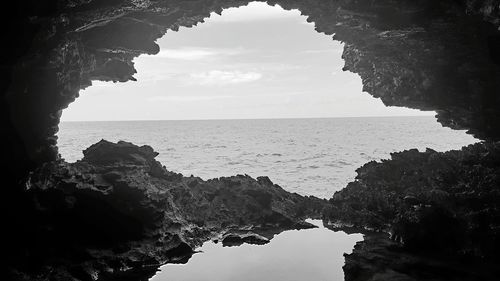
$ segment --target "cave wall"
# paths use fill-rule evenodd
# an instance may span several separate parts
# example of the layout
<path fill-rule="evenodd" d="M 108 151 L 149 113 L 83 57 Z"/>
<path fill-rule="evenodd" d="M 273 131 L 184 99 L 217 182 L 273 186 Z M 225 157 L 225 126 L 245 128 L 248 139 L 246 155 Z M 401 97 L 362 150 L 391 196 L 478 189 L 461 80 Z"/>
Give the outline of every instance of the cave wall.
<path fill-rule="evenodd" d="M 53 0 L 40 3 L 34 0 L 8 4 L 3 10 L 4 16 L 2 20 L 7 28 L 7 43 L 2 46 L 1 123 L 8 143 L 3 149 L 5 170 L 18 179 L 38 164 L 58 158 L 56 132 L 62 110 L 77 98 L 80 90 L 90 86 L 92 80 L 123 82 L 134 80 L 135 69 L 132 60 L 141 54 L 157 54 L 160 47 L 154 42 L 169 30 L 176 30 L 181 26 L 190 27 L 201 22 L 213 12 L 219 13 L 225 8 L 245 5 L 250 1 L 224 0 L 107 0 Z M 468 129 L 470 133 L 482 139 L 499 140 L 500 46 L 500 1 L 460 0 L 437 1 L 427 0 L 412 1 L 380 0 L 278 0 L 268 4 L 278 4 L 287 9 L 298 9 L 314 23 L 317 30 L 345 43 L 345 48 L 342 56 L 345 61 L 344 70 L 356 73 L 362 78 L 364 90 L 390 106 L 403 106 L 425 110 L 437 110 L 439 123 L 455 129 Z"/>

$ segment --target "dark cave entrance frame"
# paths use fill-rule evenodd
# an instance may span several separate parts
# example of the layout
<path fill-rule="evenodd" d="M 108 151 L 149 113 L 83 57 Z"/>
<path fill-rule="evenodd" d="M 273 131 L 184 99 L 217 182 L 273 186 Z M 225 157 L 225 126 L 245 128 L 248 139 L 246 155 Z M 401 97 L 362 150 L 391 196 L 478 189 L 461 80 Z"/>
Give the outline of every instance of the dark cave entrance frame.
<path fill-rule="evenodd" d="M 381 99 L 387 106 L 401 106 L 438 112 L 438 122 L 455 129 L 468 129 L 470 133 L 482 139 L 500 140 L 499 119 L 500 100 L 495 95 L 500 88 L 500 67 L 493 59 L 498 51 L 494 43 L 499 36 L 498 23 L 480 7 L 471 10 L 451 1 L 446 3 L 402 1 L 395 5 L 390 0 L 357 2 L 316 0 L 312 1 L 281 0 L 266 2 L 270 5 L 278 4 L 286 10 L 298 9 L 315 25 L 315 29 L 345 44 L 342 58 L 346 61 L 343 70 L 357 73 L 363 81 L 363 91 Z M 213 12 L 220 13 L 225 8 L 244 6 L 252 1 L 175 1 L 141 2 L 115 1 L 98 4 L 91 2 L 60 8 L 54 7 L 53 15 L 62 12 L 63 16 L 51 18 L 50 12 L 37 23 L 40 32 L 32 40 L 32 47 L 21 57 L 11 60 L 12 78 L 2 106 L 6 109 L 3 120 L 10 142 L 5 155 L 16 164 L 10 168 L 15 174 L 22 175 L 40 163 L 57 159 L 57 132 L 61 111 L 77 98 L 80 90 L 90 86 L 92 80 L 123 82 L 136 79 L 133 59 L 141 54 L 157 54 L 160 47 L 154 42 L 169 29 L 176 30 L 181 26 L 190 27 L 202 21 Z"/>
<path fill-rule="evenodd" d="M 3 148 L 7 193 L 3 197 L 9 237 L 7 251 L 11 262 L 21 252 L 18 246 L 37 246 L 32 232 L 22 233 L 41 222 L 24 191 L 27 187 L 21 181 L 29 171 L 42 163 L 57 159 L 57 141 L 56 136 L 61 110 L 78 97 L 79 90 L 89 86 L 91 80 L 121 81 L 133 80 L 134 69 L 132 58 L 144 53 L 153 54 L 159 50 L 154 41 L 168 30 L 198 23 L 211 12 L 242 5 L 249 2 L 230 0 L 142 1 L 115 0 L 111 1 L 52 1 L 53 5 L 46 5 L 37 1 L 7 3 L 3 10 L 17 18 L 3 17 L 7 40 L 2 59 L 3 88 L 2 111 L 2 126 L 7 144 Z M 470 133 L 484 140 L 500 141 L 500 100 L 497 96 L 500 88 L 500 68 L 498 64 L 500 14 L 493 1 L 458 0 L 437 1 L 389 0 L 330 1 L 320 0 L 282 0 L 269 3 L 278 3 L 285 9 L 297 8 L 315 22 L 317 30 L 345 43 L 343 57 L 346 63 L 344 69 L 357 73 L 362 79 L 365 91 L 376 97 L 380 97 L 386 105 L 400 106 L 437 111 L 440 123 L 453 128 L 468 129 Z M 497 153 L 483 153 L 480 149 L 471 151 L 478 154 L 480 163 L 485 155 L 495 160 Z M 26 31 L 20 35 L 18 27 Z M 459 157 L 470 163 L 469 158 Z"/>

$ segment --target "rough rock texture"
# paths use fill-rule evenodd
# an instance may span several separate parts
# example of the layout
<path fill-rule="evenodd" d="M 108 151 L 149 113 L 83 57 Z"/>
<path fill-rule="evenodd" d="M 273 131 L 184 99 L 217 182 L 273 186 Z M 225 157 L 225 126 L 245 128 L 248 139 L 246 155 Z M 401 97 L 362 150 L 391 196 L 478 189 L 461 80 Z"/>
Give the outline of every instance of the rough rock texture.
<path fill-rule="evenodd" d="M 438 250 L 450 253 L 492 258 L 497 256 L 500 246 L 500 143 L 478 143 L 459 150 L 442 153 L 429 150 L 422 152 L 411 150 L 392 154 L 392 159 L 379 162 L 372 161 L 357 170 L 358 176 L 342 190 L 335 193 L 331 200 L 331 207 L 325 214 L 325 218 L 334 222 L 347 222 L 353 226 L 392 232 L 392 238 L 403 243 L 409 248 Z"/>
<path fill-rule="evenodd" d="M 225 235 L 222 239 L 222 243 L 224 247 L 240 246 L 241 245 L 246 243 L 248 244 L 261 245 L 269 243 L 270 241 L 269 239 L 261 235 L 255 233 L 249 232 L 248 232 L 240 234 L 236 233 L 232 233 Z"/>
<path fill-rule="evenodd" d="M 439 280 L 458 281 L 496 281 L 500 275 L 500 271 L 496 263 L 482 261 L 464 260 L 455 256 L 439 256 L 420 253 L 409 252 L 400 244 L 390 239 L 386 234 L 380 233 L 372 233 L 364 235 L 364 241 L 356 243 L 352 254 L 345 254 L 346 263 L 343 267 L 346 281 L 435 281 Z"/>
<path fill-rule="evenodd" d="M 56 134 L 62 110 L 78 97 L 80 89 L 90 86 L 92 80 L 123 82 L 136 79 L 133 58 L 141 54 L 156 54 L 159 50 L 155 40 L 170 30 L 199 23 L 212 12 L 219 12 L 224 8 L 245 5 L 249 1 L 237 0 L 25 0 L 2 3 L 0 20 L 4 31 L 0 55 L 0 122 L 5 144 L 1 146 L 2 170 L 7 176 L 2 181 L 2 218 L 7 234 L 5 253 L 15 264 L 17 254 L 25 254 L 24 260 L 36 260 L 38 255 L 18 249 L 37 247 L 55 257 L 65 254 L 84 263 L 96 255 L 102 255 L 103 267 L 93 264 L 83 268 L 93 271 L 81 273 L 82 266 L 67 274 L 89 276 L 109 266 L 105 250 L 114 244 L 109 240 L 116 232 L 125 235 L 121 244 L 127 249 L 115 250 L 127 257 L 129 251 L 150 247 L 150 255 L 160 260 L 168 255 L 151 245 L 152 237 L 143 237 L 144 229 L 156 229 L 158 221 L 149 216 L 165 218 L 156 206 L 169 203 L 171 214 L 178 214 L 176 207 L 183 206 L 179 220 L 201 228 L 202 213 L 195 213 L 192 206 L 203 207 L 212 195 L 200 194 L 196 183 L 214 190 L 229 186 L 251 186 L 250 191 L 271 184 L 241 176 L 205 182 L 195 178 L 189 179 L 159 170 L 143 172 L 151 167 L 150 156 L 139 156 L 146 162 L 138 163 L 132 155 L 118 171 L 127 171 L 118 177 L 106 169 L 111 163 L 90 164 L 83 161 L 74 165 L 54 161 L 58 159 Z M 500 3 L 496 0 L 272 0 L 287 9 L 298 8 L 314 22 L 317 30 L 344 42 L 345 69 L 359 74 L 368 93 L 381 99 L 385 104 L 437 111 L 439 122 L 453 128 L 463 128 L 484 140 L 500 141 L 500 85 Z M 486 233 L 495 233 L 488 220 L 496 223 L 496 205 L 489 210 L 490 203 L 480 189 L 490 180 L 486 175 L 470 185 L 471 197 L 454 198 L 448 207 L 445 200 L 440 201 L 440 213 L 430 208 L 430 214 L 439 214 L 447 223 L 456 219 L 467 224 L 452 232 L 473 235 L 477 229 L 485 229 Z M 255 214 L 251 208 L 268 202 L 257 194 L 246 194 L 243 198 L 252 202 L 244 211 L 231 210 L 226 216 L 223 202 L 203 219 L 233 222 L 244 214 Z M 409 211 L 408 218 L 416 217 L 413 222 L 398 224 L 411 227 L 425 223 L 427 209 L 402 208 L 400 203 L 373 221 L 381 228 L 396 226 L 393 211 Z M 112 228 L 108 228 L 109 217 L 95 221 L 102 236 L 90 231 L 100 208 L 109 209 L 113 219 Z M 95 253 L 88 253 L 70 242 L 76 240 L 62 234 L 69 234 L 100 249 Z M 139 187 L 133 184 L 145 179 L 173 184 L 164 195 L 156 183 Z M 450 162 L 459 161 L 454 167 L 463 172 L 480 173 L 456 157 L 450 157 Z M 421 240 L 418 235 L 412 238 L 403 227 L 393 230 L 407 242 Z M 482 255 L 485 245 L 465 244 L 457 247 L 473 254 L 479 248 Z M 36 168 L 29 191 L 22 190 L 23 179 Z M 462 202 L 480 213 L 475 214 L 461 208 L 453 209 L 456 202 Z M 374 218 L 355 209 L 349 219 Z M 189 243 L 189 231 L 182 228 L 177 235 Z M 411 195 L 401 200 L 411 204 L 423 199 Z M 186 193 L 181 202 L 174 200 L 177 192 Z M 160 246 L 173 241 L 171 237 L 160 241 Z M 82 230 L 82 225 L 88 226 L 84 236 L 75 230 Z M 142 167 L 129 174 L 128 166 Z M 498 245 L 490 235 L 483 240 Z M 52 247 L 58 238 L 62 249 Z M 445 245 L 450 251 L 457 250 L 456 245 Z M 83 224 L 71 223 L 76 215 Z M 262 217 L 247 217 L 246 223 Z M 126 178 L 126 189 L 121 186 L 122 178 Z M 457 218 L 456 214 L 465 215 L 465 219 Z M 130 245 L 131 240 L 144 242 Z M 82 212 L 96 207 L 95 212 Z M 440 188 L 454 196 L 455 192 Z M 92 149 L 86 154 L 92 158 Z M 410 157 L 402 162 L 415 160 Z"/>
<path fill-rule="evenodd" d="M 392 159 L 379 162 L 372 161 L 357 170 L 358 176 L 342 190 L 335 193 L 330 201 L 331 205 L 324 213 L 324 219 L 331 228 L 345 227 L 390 233 L 390 239 L 375 235 L 374 239 L 367 235 L 368 239 L 358 245 L 353 254 L 346 261 L 346 277 L 360 275 L 345 280 L 370 280 L 376 274 L 381 274 L 387 270 L 405 271 L 414 278 L 401 280 L 420 280 L 427 278 L 434 280 L 497 280 L 500 275 L 499 271 L 489 264 L 498 264 L 500 245 L 500 143 L 479 143 L 465 147 L 461 150 L 444 152 L 410 150 L 392 154 Z M 377 261 L 369 266 L 377 256 Z"/>
<path fill-rule="evenodd" d="M 35 218 L 26 227 L 36 235 L 36 241 L 19 246 L 17 255 L 11 257 L 13 278 L 39 279 L 72 280 L 105 280 L 131 268 L 137 270 L 149 266 L 149 276 L 156 266 L 168 262 L 185 262 L 193 252 L 194 248 L 205 241 L 224 235 L 223 244 L 260 243 L 269 240 L 257 234 L 277 233 L 287 229 L 310 228 L 314 226 L 303 221 L 305 217 L 319 217 L 326 200 L 289 193 L 273 183 L 266 177 L 253 178 L 241 175 L 205 181 L 196 177 L 187 177 L 168 171 L 154 159 L 157 154 L 150 146 L 137 146 L 125 142 L 111 143 L 103 140 L 85 150 L 83 159 L 73 164 L 58 161 L 45 164 L 30 175 L 25 196 L 30 199 Z M 255 233 L 240 236 L 243 231 Z"/>
<path fill-rule="evenodd" d="M 385 104 L 438 111 L 439 121 L 453 128 L 466 128 L 479 137 L 490 139 L 500 139 L 498 127 L 500 62 L 499 5 L 497 1 L 463 0 L 459 1 L 407 0 L 336 0 L 282 0 L 268 2 L 279 4 L 287 9 L 298 8 L 314 22 L 317 30 L 346 43 L 343 57 L 346 62 L 344 69 L 358 73 L 363 80 L 364 90 L 376 97 L 380 97 Z M 155 41 L 169 30 L 176 30 L 181 26 L 192 26 L 200 22 L 212 12 L 220 12 L 224 8 L 245 5 L 249 1 L 229 0 L 200 0 L 178 1 L 120 0 L 106 1 L 84 0 L 53 0 L 43 6 L 36 1 L 19 3 L 3 10 L 10 14 L 18 14 L 18 18 L 5 17 L 12 40 L 7 43 L 1 62 L 6 82 L 2 84 L 2 120 L 9 136 L 10 145 L 5 154 L 14 161 L 22 160 L 15 170 L 21 173 L 38 163 L 57 159 L 56 136 L 61 111 L 77 98 L 79 90 L 91 85 L 91 79 L 120 82 L 134 80 L 135 71 L 132 59 L 141 54 L 155 54 L 160 50 Z"/>

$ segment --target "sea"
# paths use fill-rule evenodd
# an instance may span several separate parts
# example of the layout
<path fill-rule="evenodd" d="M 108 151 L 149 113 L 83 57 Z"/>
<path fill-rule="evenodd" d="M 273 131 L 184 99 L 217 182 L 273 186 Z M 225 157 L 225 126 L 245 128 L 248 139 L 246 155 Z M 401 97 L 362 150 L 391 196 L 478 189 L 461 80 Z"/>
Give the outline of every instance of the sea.
<path fill-rule="evenodd" d="M 427 147 L 440 152 L 459 148 L 479 141 L 464 132 L 443 127 L 436 121 L 435 117 L 380 117 L 297 119 L 216 120 L 170 121 L 120 121 L 62 122 L 59 127 L 58 138 L 59 153 L 67 162 L 75 162 L 83 157 L 82 150 L 102 139 L 115 142 L 119 140 L 129 141 L 138 145 L 151 145 L 159 154 L 156 159 L 168 169 L 188 176 L 192 175 L 207 179 L 240 174 L 247 174 L 253 177 L 266 176 L 286 190 L 304 195 L 312 195 L 323 198 L 330 198 L 333 194 L 355 178 L 357 168 L 370 161 L 377 161 L 390 158 L 391 153 L 414 148 L 424 151 Z"/>

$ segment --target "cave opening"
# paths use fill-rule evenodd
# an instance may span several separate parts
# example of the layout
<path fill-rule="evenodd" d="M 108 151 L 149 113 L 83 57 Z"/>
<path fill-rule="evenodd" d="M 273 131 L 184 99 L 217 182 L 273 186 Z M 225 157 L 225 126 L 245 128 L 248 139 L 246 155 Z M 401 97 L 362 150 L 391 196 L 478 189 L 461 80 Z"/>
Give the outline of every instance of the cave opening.
<path fill-rule="evenodd" d="M 287 191 L 327 199 L 355 179 L 357 168 L 370 161 L 390 158 L 391 153 L 411 149 L 448 151 L 477 141 L 465 132 L 442 127 L 434 118 L 435 112 L 387 106 L 379 99 L 365 93 L 359 75 L 342 70 L 345 63 L 342 57 L 344 44 L 316 31 L 314 22 L 308 22 L 299 10 L 286 10 L 278 5 L 270 5 L 264 2 L 251 2 L 245 6 L 223 10 L 220 15 L 214 13 L 196 26 L 170 30 L 157 41 L 161 51 L 154 55 L 142 55 L 134 59 L 137 81 L 120 83 L 94 81 L 62 114 L 58 135 L 59 152 L 66 161 L 74 162 L 82 158 L 81 151 L 102 139 L 114 142 L 124 140 L 140 145 L 151 145 L 159 154 L 157 160 L 172 171 L 207 179 L 247 174 L 252 177 L 267 176 Z M 349 253 L 362 237 L 359 233 L 332 232 L 316 221 L 320 229 L 308 232 L 293 231 L 281 233 L 265 247 L 245 245 L 229 250 L 209 241 L 200 248 L 205 254 L 195 256 L 185 265 L 164 265 L 153 280 L 176 278 L 191 280 L 204 279 L 230 280 L 248 270 L 255 270 L 255 280 L 269 275 L 267 268 L 273 268 L 277 279 L 302 280 L 306 277 L 342 279 L 343 253 Z M 318 269 L 312 274 L 306 261 L 315 257 L 320 246 L 331 248 L 314 266 Z M 230 272 L 216 265 L 228 263 L 228 256 L 252 257 L 235 259 Z M 292 277 L 286 273 L 291 266 L 296 269 Z M 310 239 L 316 243 L 298 243 Z M 210 268 L 211 274 L 199 269 Z"/>
<path fill-rule="evenodd" d="M 327 79 L 310 69 L 301 69 L 300 76 L 289 75 L 288 86 L 307 85 L 307 97 L 285 90 L 274 98 L 269 88 L 263 91 L 264 100 L 274 100 L 282 109 L 265 111 L 259 100 L 255 87 L 285 71 L 287 67 L 276 68 L 275 76 L 255 68 L 201 68 L 188 64 L 224 55 L 242 66 L 241 55 L 250 53 L 247 49 L 168 44 L 160 49 L 156 41 L 168 31 L 167 37 L 194 32 L 208 25 L 183 29 L 218 17 L 211 12 L 221 13 L 249 1 L 220 0 L 156 1 L 126 0 L 53 1 L 54 5 L 38 10 L 38 4 L 20 2 L 3 9 L 17 19 L 7 18 L 8 40 L 2 63 L 3 78 L 2 123 L 8 144 L 3 147 L 7 186 L 3 204 L 7 238 L 7 280 L 112 280 L 137 274 L 148 279 L 165 262 L 185 262 L 207 240 L 235 243 L 269 243 L 275 233 L 314 227 L 306 218 L 321 219 L 318 223 L 334 230 L 361 232 L 366 236 L 345 259 L 345 280 L 387 278 L 410 280 L 496 280 L 499 248 L 499 111 L 500 68 L 496 56 L 500 12 L 494 1 L 398 1 L 303 1 L 289 0 L 269 1 L 297 14 L 296 8 L 309 16 L 310 23 L 301 22 L 315 36 L 323 35 L 329 51 L 343 47 L 342 60 L 339 51 L 330 59 L 340 62 L 337 69 L 327 68 Z M 172 71 L 173 77 L 186 77 L 202 90 L 190 94 L 183 91 L 170 92 L 176 84 L 165 85 L 166 92 L 152 97 L 146 83 L 159 77 L 140 68 L 141 59 L 168 62 L 171 70 L 190 69 L 182 75 Z M 317 99 L 316 106 L 306 107 L 322 92 L 315 88 L 342 75 L 351 75 L 358 90 L 349 94 L 337 83 L 331 85 L 352 107 L 335 108 L 344 100 Z M 435 111 L 438 123 L 455 131 L 441 128 L 432 116 L 369 117 L 375 108 L 387 109 L 365 93 L 382 100 L 385 105 Z M 323 50 L 306 49 L 305 62 L 319 61 L 332 66 Z M 242 100 L 245 107 L 220 105 L 250 90 L 254 96 Z M 129 140 L 145 146 L 101 141 L 87 148 L 83 160 L 79 151 L 102 138 Z M 444 151 L 477 141 L 459 129 L 483 141 L 450 152 L 422 151 L 426 147 Z M 313 42 L 294 33 L 288 36 L 300 39 L 287 47 Z M 246 119 L 242 120 L 161 121 L 165 119 L 215 119 Z M 347 179 L 356 167 L 358 176 L 346 186 L 340 178 Z M 133 85 L 137 99 L 127 100 L 127 87 Z M 266 24 L 256 34 L 273 31 L 273 25 Z M 189 115 L 208 111 L 209 100 L 216 106 L 204 116 Z M 164 116 L 154 106 L 168 113 L 180 112 L 188 115 Z M 85 112 L 84 120 L 73 115 L 78 107 Z M 325 86 L 321 88 L 333 98 L 336 92 Z M 350 118 L 330 118 L 343 111 Z M 314 254 L 300 265 L 307 265 L 318 256 Z M 245 86 L 222 92 L 226 86 Z M 266 21 L 275 13 L 262 12 Z M 393 154 L 388 153 L 409 148 L 420 148 Z M 207 88 L 218 89 L 218 94 L 209 94 Z M 248 39 L 243 31 L 238 33 L 239 39 Z M 134 83 L 113 84 L 96 80 Z M 263 45 L 273 40 L 253 40 Z M 252 174 L 218 178 L 239 173 Z M 290 116 L 282 108 L 293 109 Z M 281 33 L 271 39 L 283 38 Z"/>
<path fill-rule="evenodd" d="M 93 86 L 81 91 L 80 97 L 63 111 L 58 134 L 59 152 L 66 161 L 73 162 L 82 158 L 82 150 L 102 139 L 113 141 L 123 140 L 138 144 L 149 144 L 159 152 L 158 160 L 171 170 L 208 179 L 239 174 L 248 174 L 254 177 L 265 175 L 288 190 L 302 194 L 328 198 L 354 178 L 356 168 L 369 161 L 390 158 L 390 153 L 413 148 L 424 150 L 428 147 L 440 151 L 452 150 L 476 141 L 464 132 L 441 127 L 432 116 L 436 113 L 383 105 L 381 100 L 363 92 L 361 80 L 357 74 L 341 71 L 345 61 L 341 58 L 343 44 L 315 30 L 315 25 L 297 10 L 288 10 L 262 2 L 252 2 L 244 7 L 224 9 L 220 15 L 214 13 L 195 27 L 182 27 L 177 31 L 170 30 L 157 41 L 161 51 L 155 55 L 141 55 L 133 61 L 138 71 L 135 82 L 119 83 L 94 81 Z"/>

